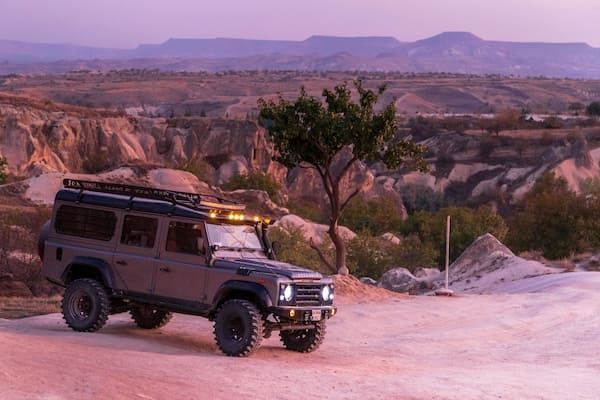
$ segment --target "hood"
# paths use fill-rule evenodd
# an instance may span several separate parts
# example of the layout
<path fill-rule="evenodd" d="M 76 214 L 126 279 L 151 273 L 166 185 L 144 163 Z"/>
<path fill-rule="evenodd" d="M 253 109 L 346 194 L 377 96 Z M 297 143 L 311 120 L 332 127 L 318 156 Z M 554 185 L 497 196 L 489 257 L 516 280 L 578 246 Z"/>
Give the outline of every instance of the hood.
<path fill-rule="evenodd" d="M 247 275 L 253 272 L 270 273 L 284 276 L 293 280 L 298 279 L 322 279 L 323 275 L 318 272 L 303 268 L 292 264 L 268 259 L 253 260 L 249 259 L 228 260 L 218 259 L 213 262 L 215 267 L 238 270 L 238 274 Z"/>

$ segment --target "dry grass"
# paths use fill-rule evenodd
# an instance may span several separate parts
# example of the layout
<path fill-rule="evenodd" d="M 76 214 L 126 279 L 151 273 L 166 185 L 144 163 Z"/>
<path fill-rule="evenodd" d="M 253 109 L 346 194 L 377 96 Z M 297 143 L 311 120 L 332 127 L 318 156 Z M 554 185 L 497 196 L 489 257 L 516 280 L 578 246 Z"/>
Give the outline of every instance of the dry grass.
<path fill-rule="evenodd" d="M 31 297 L 27 298 L 23 297 L 0 297 L 0 318 L 5 319 L 15 319 L 28 317 L 32 316 L 59 312 L 60 308 L 61 296 L 55 296 L 53 297 Z"/>

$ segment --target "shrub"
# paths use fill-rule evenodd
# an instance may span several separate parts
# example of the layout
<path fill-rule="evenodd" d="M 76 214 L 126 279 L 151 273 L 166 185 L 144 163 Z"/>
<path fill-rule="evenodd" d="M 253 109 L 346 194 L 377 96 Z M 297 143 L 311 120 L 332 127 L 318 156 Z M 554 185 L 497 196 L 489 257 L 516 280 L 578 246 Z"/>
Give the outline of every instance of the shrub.
<path fill-rule="evenodd" d="M 590 115 L 591 116 L 600 116 L 600 102 L 596 101 L 592 102 L 586 107 L 586 114 Z"/>
<path fill-rule="evenodd" d="M 274 227 L 269 230 L 269 237 L 272 242 L 278 241 L 280 245 L 280 249 L 277 255 L 277 259 L 286 262 L 297 265 L 326 274 L 332 273 L 327 268 L 320 260 L 315 250 L 311 248 L 308 242 L 303 235 L 302 229 L 295 226 L 289 225 L 284 228 Z M 329 241 L 325 240 L 323 244 L 318 247 L 329 260 L 333 259 L 333 252 Z"/>
<path fill-rule="evenodd" d="M 483 206 L 476 209 L 472 209 L 465 207 L 450 207 L 442 209 L 434 213 L 422 211 L 417 212 L 411 216 L 405 223 L 402 230 L 404 234 L 417 234 L 423 244 L 437 250 L 437 261 L 439 266 L 443 266 L 445 255 L 446 216 L 451 215 L 450 256 L 450 261 L 454 260 L 479 236 L 489 232 L 501 241 L 505 239 L 508 229 L 504 220 L 490 206 Z"/>
<path fill-rule="evenodd" d="M 444 193 L 435 190 L 427 186 L 415 184 L 411 184 L 404 187 L 401 194 L 403 202 L 409 215 L 417 211 L 436 211 L 445 205 Z"/>
<path fill-rule="evenodd" d="M 436 251 L 430 244 L 421 242 L 417 235 L 412 235 L 401 238 L 400 244 L 394 244 L 389 241 L 378 236 L 374 236 L 368 231 L 362 231 L 348 243 L 348 266 L 351 273 L 358 277 L 366 276 L 371 278 L 377 280 L 387 271 L 393 268 L 402 267 L 406 268 L 412 272 L 419 267 L 430 267 L 435 266 Z"/>
<path fill-rule="evenodd" d="M 2 184 L 6 183 L 7 175 L 5 171 L 5 170 L 7 167 L 7 161 L 5 157 L 0 157 L 0 184 Z"/>
<path fill-rule="evenodd" d="M 214 171 L 211 165 L 204 159 L 203 159 L 196 156 L 189 159 L 185 158 L 179 158 L 172 168 L 189 172 L 196 176 L 199 180 L 207 183 L 213 186 L 214 182 Z"/>
<path fill-rule="evenodd" d="M 358 195 L 350 201 L 340 221 L 341 224 L 356 232 L 366 230 L 368 230 L 376 235 L 399 230 L 402 224 L 402 214 L 398 211 L 398 206 L 392 197 L 388 196 L 384 196 L 378 199 L 368 201 Z"/>
<path fill-rule="evenodd" d="M 600 200 L 594 196 L 579 195 L 569 189 L 568 184 L 565 179 L 556 177 L 550 172 L 539 177 L 531 191 L 525 195 L 518 211 L 514 213 L 510 221 L 510 229 L 509 244 L 517 251 L 533 250 L 542 252 L 547 259 L 560 259 L 596 246 L 600 243 Z M 597 185 L 592 181 L 586 189 L 593 194 L 598 190 Z"/>
<path fill-rule="evenodd" d="M 290 212 L 299 216 L 307 220 L 324 224 L 327 223 L 327 219 L 328 211 L 326 205 L 314 198 L 307 197 L 303 197 L 298 199 L 289 200 L 286 206 L 290 211 Z"/>
<path fill-rule="evenodd" d="M 222 189 L 229 191 L 241 189 L 253 189 L 262 190 L 268 193 L 273 200 L 281 189 L 281 185 L 274 180 L 268 175 L 258 171 L 250 172 L 249 173 L 232 176 L 227 182 L 222 185 Z"/>

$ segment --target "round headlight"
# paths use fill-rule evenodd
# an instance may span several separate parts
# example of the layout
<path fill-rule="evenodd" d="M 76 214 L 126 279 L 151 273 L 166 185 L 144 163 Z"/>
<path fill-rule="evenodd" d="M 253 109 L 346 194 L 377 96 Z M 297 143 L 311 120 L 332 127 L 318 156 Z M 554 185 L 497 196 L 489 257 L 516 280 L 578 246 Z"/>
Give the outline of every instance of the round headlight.
<path fill-rule="evenodd" d="M 330 287 L 328 286 L 323 286 L 321 293 L 322 299 L 325 301 L 329 301 L 330 299 L 330 293 L 331 295 Z"/>
<path fill-rule="evenodd" d="M 288 285 L 284 288 L 283 293 L 283 297 L 286 302 L 288 302 L 292 300 L 293 296 L 293 290 L 292 285 Z"/>

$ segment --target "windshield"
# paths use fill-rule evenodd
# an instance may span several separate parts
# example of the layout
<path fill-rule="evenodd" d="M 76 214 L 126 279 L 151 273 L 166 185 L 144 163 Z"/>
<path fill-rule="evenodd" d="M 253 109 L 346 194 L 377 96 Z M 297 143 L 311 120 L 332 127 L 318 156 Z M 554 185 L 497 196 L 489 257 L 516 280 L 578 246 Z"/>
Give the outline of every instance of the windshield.
<path fill-rule="evenodd" d="M 218 246 L 221 250 L 237 251 L 241 250 L 250 251 L 263 251 L 263 248 L 254 226 L 250 225 L 224 225 L 210 224 L 206 224 L 209 242 L 211 246 Z"/>

